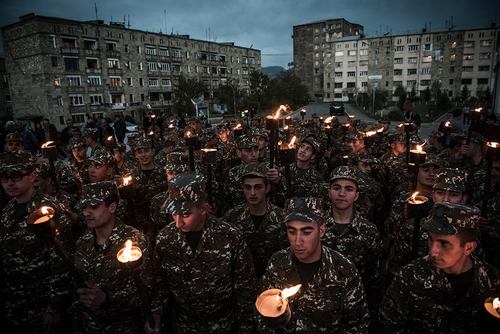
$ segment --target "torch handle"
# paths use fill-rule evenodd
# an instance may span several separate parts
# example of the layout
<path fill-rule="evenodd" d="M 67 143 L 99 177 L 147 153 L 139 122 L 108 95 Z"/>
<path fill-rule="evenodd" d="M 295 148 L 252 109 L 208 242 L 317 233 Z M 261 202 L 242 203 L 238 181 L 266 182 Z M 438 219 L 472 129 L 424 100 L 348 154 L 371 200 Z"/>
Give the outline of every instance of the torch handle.
<path fill-rule="evenodd" d="M 412 259 L 417 259 L 418 257 L 418 248 L 420 236 L 420 228 L 421 218 L 414 218 L 414 228 L 412 248 Z"/>
<path fill-rule="evenodd" d="M 212 186 L 212 168 L 210 163 L 207 163 L 207 185 L 208 201 L 210 205 L 213 205 L 213 201 L 212 197 L 213 193 Z"/>
<path fill-rule="evenodd" d="M 52 240 L 53 245 L 56 251 L 60 256 L 67 267 L 74 280 L 79 288 L 87 288 L 87 286 L 84 280 L 79 273 L 76 268 L 71 258 L 57 237 L 55 236 Z"/>
<path fill-rule="evenodd" d="M 149 324 L 150 328 L 155 328 L 155 321 L 152 313 L 151 308 L 148 297 L 145 290 L 140 278 L 141 277 L 135 276 L 134 275 L 134 280 L 137 290 L 141 303 L 142 308 L 147 321 Z"/>
<path fill-rule="evenodd" d="M 288 198 L 292 198 L 292 188 L 291 179 L 290 164 L 285 164 L 285 174 L 287 186 L 287 194 Z"/>
<path fill-rule="evenodd" d="M 466 144 L 467 145 L 469 145 L 471 140 L 472 135 L 475 123 L 475 120 L 473 120 L 469 128 L 468 133 Z M 465 155 L 463 156 L 462 157 L 461 164 L 460 164 L 462 168 L 465 167 L 467 159 L 467 156 Z"/>
<path fill-rule="evenodd" d="M 419 170 L 419 164 L 415 163 L 413 173 L 412 187 L 412 191 L 416 191 L 417 185 L 418 176 Z"/>
<path fill-rule="evenodd" d="M 487 159 L 487 168 L 485 181 L 483 198 L 482 203 L 482 207 L 481 214 L 485 219 L 487 215 L 489 192 L 490 188 L 491 176 L 493 160 L 491 159 Z"/>
<path fill-rule="evenodd" d="M 410 150 L 410 133 L 408 132 L 406 132 L 406 162 L 407 166 L 409 164 Z"/>
<path fill-rule="evenodd" d="M 57 195 L 60 200 L 61 197 L 59 184 L 58 182 L 53 160 L 54 159 L 49 157 L 49 164 L 52 176 L 52 178 Z"/>
<path fill-rule="evenodd" d="M 194 147 L 190 145 L 189 146 L 189 155 L 190 171 L 193 172 L 195 171 L 194 152 Z"/>
<path fill-rule="evenodd" d="M 270 150 L 270 168 L 273 168 L 276 162 L 275 160 L 276 152 L 276 146 L 277 144 L 275 138 L 275 130 L 271 130 Z"/>

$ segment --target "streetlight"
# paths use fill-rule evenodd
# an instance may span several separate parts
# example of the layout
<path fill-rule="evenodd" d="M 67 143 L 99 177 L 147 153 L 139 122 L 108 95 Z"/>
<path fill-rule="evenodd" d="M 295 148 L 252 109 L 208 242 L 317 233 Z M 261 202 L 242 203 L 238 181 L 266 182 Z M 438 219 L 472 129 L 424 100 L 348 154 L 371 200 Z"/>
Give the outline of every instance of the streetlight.
<path fill-rule="evenodd" d="M 374 117 L 375 115 L 375 80 L 377 79 L 376 64 L 376 50 L 378 50 L 369 44 L 363 41 L 362 44 L 364 44 L 374 49 L 374 65 L 373 84 L 373 92 L 372 111 Z"/>

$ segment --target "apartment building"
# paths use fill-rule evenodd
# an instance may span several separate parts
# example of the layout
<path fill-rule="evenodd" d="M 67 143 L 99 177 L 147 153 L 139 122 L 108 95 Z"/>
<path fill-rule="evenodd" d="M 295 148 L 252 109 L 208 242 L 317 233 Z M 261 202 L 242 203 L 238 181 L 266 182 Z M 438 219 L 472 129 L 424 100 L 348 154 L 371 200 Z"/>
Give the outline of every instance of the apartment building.
<path fill-rule="evenodd" d="M 308 86 L 311 93 L 311 98 L 321 103 L 323 96 L 323 75 L 326 48 L 332 41 L 346 36 L 357 35 L 362 35 L 364 29 L 362 25 L 351 23 L 344 19 L 330 19 L 294 26 L 293 29 L 293 62 L 295 75 L 301 78 L 302 82 Z"/>
<path fill-rule="evenodd" d="M 106 24 L 102 21 L 77 21 L 29 14 L 19 18 L 19 22 L 1 28 L 13 113 L 16 118 L 47 116 L 59 128 L 64 127 L 65 119 L 72 118 L 75 123 L 84 123 L 86 114 L 110 117 L 116 114 L 129 115 L 138 120 L 143 118 L 135 111 L 138 107 L 149 104 L 156 113 L 170 111 L 174 100 L 174 86 L 181 76 L 201 79 L 209 88 L 204 94 L 204 103 L 200 108 L 207 108 L 217 98 L 218 88 L 230 79 L 236 80 L 243 89 L 249 89 L 249 75 L 251 71 L 261 69 L 261 50 L 236 46 L 232 43 L 219 43 L 192 39 L 187 35 L 172 35 L 129 29 L 122 23 L 112 23 Z"/>
<path fill-rule="evenodd" d="M 5 64 L 5 59 L 3 54 L 0 54 L 0 94 L 0 118 L 6 118 L 12 115 L 11 96 L 9 88 L 9 83 L 7 75 L 7 72 Z"/>
<path fill-rule="evenodd" d="M 381 34 L 352 36 L 340 38 L 325 43 L 324 74 L 323 78 L 324 102 L 345 101 L 357 94 L 365 93 L 368 88 L 372 89 L 375 81 L 375 86 L 393 92 L 399 84 L 410 91 L 414 88 L 420 94 L 436 80 L 441 82 L 441 87 L 451 99 L 459 97 L 462 89 L 466 84 L 472 96 L 476 96 L 476 91 L 488 87 L 494 92 L 495 82 L 494 68 L 497 62 L 496 55 L 499 42 L 498 35 L 500 29 L 494 24 L 488 25 L 451 27 L 432 29 L 424 29 Z M 376 80 L 369 77 L 374 75 L 379 76 Z"/>

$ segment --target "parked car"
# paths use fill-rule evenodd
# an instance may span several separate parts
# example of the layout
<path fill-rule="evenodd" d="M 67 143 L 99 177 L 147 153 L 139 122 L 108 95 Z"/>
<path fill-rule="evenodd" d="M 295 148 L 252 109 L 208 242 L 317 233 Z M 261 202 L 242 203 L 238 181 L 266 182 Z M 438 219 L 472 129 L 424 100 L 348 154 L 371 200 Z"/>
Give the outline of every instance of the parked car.
<path fill-rule="evenodd" d="M 137 125 L 134 124 L 130 122 L 126 121 L 125 120 L 126 126 L 126 132 L 138 132 Z M 114 130 L 114 123 L 111 123 L 110 125 Z"/>
<path fill-rule="evenodd" d="M 343 116 L 345 113 L 344 105 L 343 102 L 339 101 L 335 101 L 330 104 L 330 115 L 339 115 Z"/>

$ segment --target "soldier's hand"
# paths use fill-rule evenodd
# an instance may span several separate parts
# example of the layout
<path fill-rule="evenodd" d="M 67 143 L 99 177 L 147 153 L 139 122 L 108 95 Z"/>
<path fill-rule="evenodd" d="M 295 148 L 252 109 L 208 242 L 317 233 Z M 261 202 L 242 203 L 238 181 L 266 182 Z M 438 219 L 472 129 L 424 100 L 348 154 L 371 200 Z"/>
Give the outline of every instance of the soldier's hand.
<path fill-rule="evenodd" d="M 97 286 L 90 283 L 86 282 L 88 288 L 81 288 L 76 291 L 80 294 L 79 301 L 86 306 L 92 309 L 98 309 L 104 301 L 107 295 Z"/>
<path fill-rule="evenodd" d="M 488 224 L 487 219 L 481 216 L 478 221 L 478 223 L 477 223 L 480 230 L 485 230 L 487 228 Z"/>
<path fill-rule="evenodd" d="M 274 166 L 274 168 L 269 169 L 267 173 L 267 177 L 270 183 L 277 184 L 279 181 L 279 174 L 277 166 Z"/>
<path fill-rule="evenodd" d="M 51 329 L 60 321 L 61 317 L 61 315 L 59 314 L 54 314 L 46 313 L 47 312 L 43 313 L 43 328 L 46 329 L 50 330 Z"/>
<path fill-rule="evenodd" d="M 160 328 L 161 322 L 161 316 L 157 314 L 153 314 L 153 317 L 155 321 L 155 328 L 153 329 L 152 330 L 147 320 L 144 326 L 144 331 L 149 334 L 154 333 L 159 333 L 162 326 Z"/>
<path fill-rule="evenodd" d="M 464 155 L 468 155 L 470 149 L 469 146 L 470 145 L 462 145 L 459 151 L 455 154 L 455 158 L 459 158 Z"/>
<path fill-rule="evenodd" d="M 118 186 L 122 184 L 123 182 L 123 177 L 120 175 L 114 175 L 114 181 L 117 185 Z"/>

